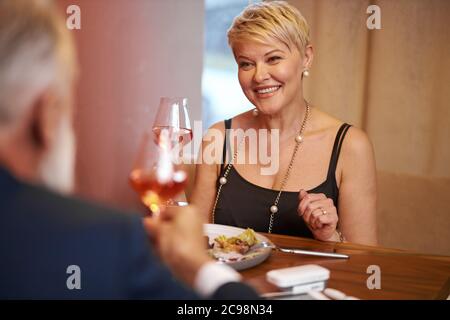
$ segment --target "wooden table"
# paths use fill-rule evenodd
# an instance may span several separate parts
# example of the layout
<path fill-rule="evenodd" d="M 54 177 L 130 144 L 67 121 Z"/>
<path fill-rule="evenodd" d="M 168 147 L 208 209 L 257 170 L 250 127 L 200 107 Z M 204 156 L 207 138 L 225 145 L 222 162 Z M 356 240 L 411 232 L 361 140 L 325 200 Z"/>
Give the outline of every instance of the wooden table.
<path fill-rule="evenodd" d="M 279 290 L 265 280 L 266 272 L 275 269 L 310 264 L 315 264 L 325 267 L 331 271 L 327 287 L 338 289 L 346 294 L 362 299 L 446 299 L 450 293 L 450 257 L 417 254 L 401 250 L 367 246 L 348 243 L 326 243 L 308 239 L 281 235 L 263 234 L 279 247 L 293 247 L 312 250 L 342 253 L 349 255 L 351 259 L 334 259 L 286 253 L 273 250 L 271 256 L 263 263 L 255 267 L 241 272 L 245 281 L 249 283 L 262 293 L 277 291 Z M 379 266 L 381 271 L 381 289 L 368 289 L 367 281 L 371 274 L 367 272 L 367 268 L 372 265 Z"/>

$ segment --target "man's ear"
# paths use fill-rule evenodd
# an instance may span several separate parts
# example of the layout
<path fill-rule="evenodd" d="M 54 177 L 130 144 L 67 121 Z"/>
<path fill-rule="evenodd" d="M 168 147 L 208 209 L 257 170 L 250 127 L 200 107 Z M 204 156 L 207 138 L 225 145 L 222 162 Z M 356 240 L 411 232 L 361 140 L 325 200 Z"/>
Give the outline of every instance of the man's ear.
<path fill-rule="evenodd" d="M 61 110 L 58 108 L 56 96 L 49 89 L 38 96 L 35 100 L 32 108 L 30 132 L 33 143 L 38 149 L 45 151 L 49 149 L 53 143 L 57 129 L 57 125 Z"/>
<path fill-rule="evenodd" d="M 312 45 L 307 45 L 305 49 L 304 57 L 303 62 L 303 69 L 309 69 L 311 68 L 314 56 L 313 49 Z"/>

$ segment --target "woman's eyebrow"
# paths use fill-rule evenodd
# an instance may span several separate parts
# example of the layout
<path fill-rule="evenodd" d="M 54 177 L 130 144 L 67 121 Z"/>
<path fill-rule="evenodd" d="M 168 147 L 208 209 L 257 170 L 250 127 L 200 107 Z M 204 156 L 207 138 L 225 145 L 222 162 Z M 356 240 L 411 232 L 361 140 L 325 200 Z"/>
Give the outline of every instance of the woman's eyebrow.
<path fill-rule="evenodd" d="M 263 56 L 265 56 L 269 55 L 275 52 L 285 53 L 281 50 L 279 49 L 275 49 L 273 50 L 272 50 L 268 52 Z"/>
<path fill-rule="evenodd" d="M 249 60 L 251 59 L 243 55 L 239 55 L 237 58 L 237 59 L 241 59 L 241 58 Z"/>
<path fill-rule="evenodd" d="M 264 54 L 264 56 L 268 56 L 269 55 L 276 52 L 284 53 L 285 52 L 279 49 L 275 49 L 273 50 L 272 50 Z M 249 60 L 252 60 L 246 56 L 242 55 L 240 55 L 236 57 L 238 58 L 236 59 L 241 59 L 241 58 Z"/>

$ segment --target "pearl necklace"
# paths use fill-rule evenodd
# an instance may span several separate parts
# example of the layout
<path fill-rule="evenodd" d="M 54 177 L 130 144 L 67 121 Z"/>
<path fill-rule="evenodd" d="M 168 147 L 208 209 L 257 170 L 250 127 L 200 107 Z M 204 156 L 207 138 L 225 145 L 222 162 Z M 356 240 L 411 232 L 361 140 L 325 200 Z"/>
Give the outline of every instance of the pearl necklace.
<path fill-rule="evenodd" d="M 280 189 L 275 200 L 273 204 L 269 209 L 270 213 L 270 218 L 269 222 L 268 233 L 272 233 L 273 224 L 274 216 L 278 211 L 278 205 L 280 198 L 282 192 L 289 177 L 290 172 L 293 166 L 294 161 L 297 153 L 300 146 L 303 141 L 303 132 L 309 117 L 310 107 L 306 101 L 306 109 L 304 119 L 303 119 L 299 133 L 295 138 L 296 144 L 288 167 L 284 177 L 282 181 Z M 227 182 L 227 177 L 235 159 L 237 155 L 241 144 L 244 139 L 243 138 L 236 149 L 230 162 L 227 166 L 223 175 L 219 180 L 219 185 L 215 201 L 212 212 L 212 223 L 215 223 L 215 212 L 218 201 L 223 187 Z"/>

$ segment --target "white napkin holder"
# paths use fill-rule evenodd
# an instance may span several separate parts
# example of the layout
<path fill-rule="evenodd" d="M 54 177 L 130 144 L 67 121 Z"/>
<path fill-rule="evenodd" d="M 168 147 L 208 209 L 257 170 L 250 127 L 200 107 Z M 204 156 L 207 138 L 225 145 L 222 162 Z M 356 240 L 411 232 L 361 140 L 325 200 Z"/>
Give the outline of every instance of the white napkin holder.
<path fill-rule="evenodd" d="M 293 293 L 305 293 L 309 291 L 323 291 L 326 287 L 326 283 L 330 275 L 330 271 L 327 269 L 318 265 L 305 265 L 273 270 L 267 272 L 266 277 L 267 281 L 275 285 L 283 291 L 290 291 Z"/>

